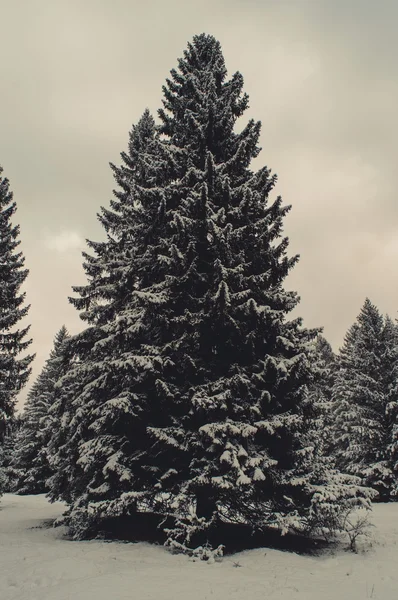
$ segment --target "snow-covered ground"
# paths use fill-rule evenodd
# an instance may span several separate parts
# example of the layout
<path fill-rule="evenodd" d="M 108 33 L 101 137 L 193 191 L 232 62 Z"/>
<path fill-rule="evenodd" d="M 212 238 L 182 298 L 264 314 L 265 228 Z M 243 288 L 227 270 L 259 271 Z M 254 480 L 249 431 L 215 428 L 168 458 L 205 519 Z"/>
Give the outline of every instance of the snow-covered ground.
<path fill-rule="evenodd" d="M 373 512 L 372 542 L 367 541 L 367 550 L 358 554 L 347 552 L 342 549 L 314 557 L 266 549 L 252 550 L 225 557 L 221 563 L 192 562 L 188 557 L 172 555 L 161 547 L 142 543 L 132 544 L 98 541 L 74 542 L 63 539 L 64 529 L 48 527 L 49 521 L 59 516 L 63 508 L 62 503 L 49 504 L 43 496 L 20 497 L 8 494 L 0 500 L 0 600 L 239 600 L 295 599 L 300 600 L 398 600 L 398 504 L 376 505 Z"/>

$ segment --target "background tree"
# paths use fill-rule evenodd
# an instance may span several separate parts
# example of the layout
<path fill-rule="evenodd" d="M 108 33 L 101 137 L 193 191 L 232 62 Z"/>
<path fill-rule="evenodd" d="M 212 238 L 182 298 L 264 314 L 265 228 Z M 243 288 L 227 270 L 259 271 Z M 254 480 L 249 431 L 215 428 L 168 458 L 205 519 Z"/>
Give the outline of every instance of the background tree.
<path fill-rule="evenodd" d="M 29 366 L 35 356 L 30 355 L 18 358 L 20 354 L 25 352 L 32 341 L 26 339 L 30 326 L 20 329 L 16 328 L 20 322 L 28 314 L 29 306 L 24 306 L 25 294 L 20 289 L 28 274 L 28 270 L 23 268 L 25 260 L 22 253 L 16 251 L 20 243 L 19 238 L 20 229 L 18 225 L 13 225 L 11 220 L 16 210 L 16 205 L 7 179 L 2 176 L 2 169 L 0 166 L 0 447 L 3 443 L 7 427 L 7 422 L 13 415 L 17 395 L 26 383 L 31 371 Z"/>
<path fill-rule="evenodd" d="M 315 417 L 313 426 L 314 442 L 320 444 L 320 451 L 326 456 L 330 458 L 330 464 L 333 464 L 332 447 L 333 449 L 333 397 L 332 392 L 338 367 L 337 357 L 333 351 L 329 342 L 320 333 L 316 339 L 314 344 L 312 364 L 314 373 L 314 379 L 312 383 L 309 387 L 309 392 L 313 401 Z M 318 435 L 321 430 L 322 435 Z"/>
<path fill-rule="evenodd" d="M 323 371 L 320 383 L 324 397 L 329 401 L 332 399 L 332 390 L 334 379 L 338 366 L 336 353 L 335 355 L 330 344 L 323 335 L 319 334 L 316 339 L 316 351 L 318 358 L 318 362 Z"/>
<path fill-rule="evenodd" d="M 7 427 L 4 439 L 4 444 L 2 448 L 3 454 L 2 464 L 3 468 L 3 483 L 4 491 L 9 493 L 14 491 L 15 474 L 11 464 L 14 454 L 16 441 L 18 436 L 18 433 L 22 425 L 22 419 L 20 414 L 14 414 L 12 418 L 7 421 Z"/>
<path fill-rule="evenodd" d="M 396 485 L 396 476 L 388 449 L 396 416 L 397 333 L 394 325 L 388 317 L 384 319 L 376 306 L 366 299 L 357 320 L 349 330 L 338 358 L 339 367 L 333 388 L 333 444 L 337 465 L 344 472 L 360 476 L 365 483 L 378 491 L 380 500 L 389 500 Z"/>
<path fill-rule="evenodd" d="M 398 457 L 397 453 L 398 445 L 398 333 L 397 325 L 393 322 L 391 318 L 387 315 L 385 319 L 382 338 L 383 340 L 383 355 L 381 361 L 385 392 L 382 420 L 384 433 L 381 446 L 382 450 L 378 454 L 380 461 L 375 472 L 380 471 L 380 474 L 375 477 L 372 471 L 369 481 L 380 480 L 380 499 L 398 501 Z"/>
<path fill-rule="evenodd" d="M 48 460 L 48 445 L 53 432 L 60 426 L 51 413 L 51 408 L 55 400 L 55 385 L 67 368 L 67 361 L 65 357 L 65 342 L 69 336 L 66 327 L 63 325 L 55 337 L 52 351 L 41 372 L 29 391 L 21 419 L 21 424 L 16 439 L 10 466 L 13 483 L 13 491 L 19 494 L 36 494 L 45 493 L 48 489 L 47 480 L 53 473 Z"/>

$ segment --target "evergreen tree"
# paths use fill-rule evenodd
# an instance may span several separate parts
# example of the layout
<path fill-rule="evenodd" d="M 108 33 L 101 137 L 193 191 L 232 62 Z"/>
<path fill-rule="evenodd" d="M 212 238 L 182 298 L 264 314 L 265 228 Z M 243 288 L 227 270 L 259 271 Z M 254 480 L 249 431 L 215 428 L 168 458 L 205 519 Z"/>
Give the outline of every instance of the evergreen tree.
<path fill-rule="evenodd" d="M 337 368 L 337 358 L 330 344 L 322 335 L 318 335 L 316 341 L 316 351 L 319 364 L 323 371 L 323 376 L 321 381 L 321 385 L 323 394 L 327 400 L 331 400 L 332 396 L 332 389 Z"/>
<path fill-rule="evenodd" d="M 386 460 L 388 466 L 387 471 L 387 483 L 389 489 L 386 495 L 389 499 L 398 501 L 398 326 L 387 316 L 385 320 L 385 324 L 383 334 L 384 346 L 384 352 L 382 363 L 386 386 L 385 420 Z"/>
<path fill-rule="evenodd" d="M 7 422 L 7 428 L 4 440 L 3 453 L 3 468 L 4 490 L 6 492 L 13 492 L 15 483 L 16 475 L 11 465 L 15 450 L 16 440 L 17 440 L 19 431 L 22 425 L 22 418 L 20 414 L 12 416 L 12 419 Z"/>
<path fill-rule="evenodd" d="M 7 421 L 13 416 L 16 396 L 26 383 L 30 373 L 29 366 L 34 356 L 17 357 L 27 349 L 32 340 L 25 340 L 30 327 L 18 329 L 17 325 L 28 314 L 29 306 L 24 307 L 25 293 L 21 293 L 20 289 L 28 274 L 28 270 L 23 268 L 25 260 L 21 252 L 15 252 L 20 243 L 19 238 L 20 229 L 18 225 L 13 225 L 11 220 L 16 210 L 16 205 L 7 179 L 2 176 L 2 170 L 0 166 L 0 447 L 3 443 L 7 427 Z"/>
<path fill-rule="evenodd" d="M 313 428 L 314 438 L 321 445 L 323 454 L 331 458 L 333 418 L 332 406 L 333 408 L 332 392 L 337 369 L 337 358 L 332 349 L 331 345 L 323 336 L 319 334 L 316 339 L 312 364 L 314 373 L 314 380 L 308 389 L 314 403 L 315 419 Z M 322 437 L 318 434 L 322 431 Z"/>
<path fill-rule="evenodd" d="M 47 491 L 47 480 L 53 473 L 49 463 L 48 454 L 48 446 L 50 438 L 59 425 L 51 410 L 55 400 L 55 385 L 65 372 L 67 368 L 67 361 L 65 355 L 65 343 L 69 336 L 66 328 L 63 325 L 55 337 L 53 349 L 42 370 L 28 394 L 22 417 L 22 423 L 17 436 L 10 466 L 13 482 L 13 491 L 20 494 L 39 494 Z"/>
<path fill-rule="evenodd" d="M 54 402 L 49 413 L 58 426 L 52 429 L 48 444 L 48 460 L 53 473 L 46 482 L 48 486 L 48 496 L 51 502 L 60 499 L 70 503 L 85 492 L 85 481 L 82 477 L 82 472 L 77 462 L 79 458 L 78 448 L 82 435 L 81 423 L 84 406 L 79 406 L 80 396 L 87 382 L 87 373 L 93 373 L 95 366 L 95 358 L 92 362 L 90 358 L 93 354 L 92 349 L 95 341 L 99 339 L 94 326 L 70 338 L 65 342 L 65 357 L 68 365 L 62 377 L 56 382 L 54 390 Z"/>
<path fill-rule="evenodd" d="M 130 514 L 146 504 L 183 518 L 171 534 L 185 542 L 194 531 L 216 526 L 220 519 L 242 520 L 255 526 L 304 527 L 337 523 L 340 508 L 362 503 L 366 494 L 353 480 L 330 473 L 316 455 L 310 432 L 314 406 L 307 388 L 314 378 L 311 366 L 313 340 L 319 331 L 302 328 L 301 319 L 286 320 L 299 300 L 296 293 L 284 291 L 283 281 L 299 257 L 287 257 L 288 238 L 282 236 L 283 219 L 291 207 L 283 206 L 281 198 L 268 202 L 277 178 L 265 167 L 254 173 L 249 164 L 259 153 L 260 124 L 252 120 L 237 134 L 234 125 L 249 104 L 239 72 L 228 79 L 220 45 L 212 36 L 196 36 L 164 87 L 164 108 L 159 113 L 163 125 L 157 130 L 148 112 L 130 134 L 129 154 L 122 155 L 124 166 L 113 169 L 121 191 L 99 218 L 107 233 L 107 242 L 89 244 L 95 255 L 84 255 L 88 284 L 74 290 L 81 296 L 72 301 L 92 327 L 70 341 L 77 356 L 73 367 L 60 383 L 59 407 L 67 423 L 57 455 L 59 473 L 70 475 L 53 487 L 52 498 L 61 497 L 71 504 L 70 523 L 76 536 L 85 535 L 92 524 L 111 515 Z"/>
<path fill-rule="evenodd" d="M 396 328 L 389 318 L 384 319 L 375 305 L 366 299 L 357 320 L 347 333 L 338 361 L 339 367 L 333 389 L 333 418 L 334 422 L 333 441 L 337 465 L 342 471 L 360 476 L 365 484 L 374 488 L 379 494 L 379 500 L 389 500 L 395 493 L 397 482 L 391 455 L 392 448 L 393 430 L 395 425 L 398 405 L 396 401 L 397 396 L 396 379 L 398 362 L 397 333 Z"/>

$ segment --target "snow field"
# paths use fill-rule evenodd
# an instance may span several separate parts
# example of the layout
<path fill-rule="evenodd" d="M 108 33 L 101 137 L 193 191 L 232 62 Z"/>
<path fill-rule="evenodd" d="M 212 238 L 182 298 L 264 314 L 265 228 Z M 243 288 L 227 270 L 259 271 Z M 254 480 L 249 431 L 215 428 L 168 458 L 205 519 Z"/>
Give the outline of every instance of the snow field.
<path fill-rule="evenodd" d="M 372 520 L 375 526 L 372 530 L 372 539 L 362 542 L 362 550 L 357 555 L 341 549 L 315 557 L 267 549 L 256 549 L 225 557 L 222 562 L 209 565 L 203 562 L 193 562 L 184 556 L 172 555 L 161 546 L 155 546 L 144 543 L 131 544 L 99 541 L 73 542 L 64 538 L 65 528 L 51 528 L 51 521 L 63 512 L 63 503 L 49 504 L 44 496 L 19 496 L 7 494 L 0 501 L 0 600 L 239 600 L 286 600 L 290 599 L 305 600 L 396 600 L 398 596 L 398 504 L 374 505 Z"/>

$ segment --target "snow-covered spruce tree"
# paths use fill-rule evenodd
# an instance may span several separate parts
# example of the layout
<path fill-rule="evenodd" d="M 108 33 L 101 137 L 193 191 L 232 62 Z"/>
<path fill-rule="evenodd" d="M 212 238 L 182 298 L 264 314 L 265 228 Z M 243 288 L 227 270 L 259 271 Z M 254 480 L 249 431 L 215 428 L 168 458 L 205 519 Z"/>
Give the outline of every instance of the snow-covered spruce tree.
<path fill-rule="evenodd" d="M 20 289 L 28 274 L 28 270 L 23 268 L 25 259 L 22 253 L 15 251 L 20 243 L 19 239 L 20 227 L 12 224 L 12 218 L 16 210 L 16 205 L 7 179 L 2 176 L 2 170 L 0 166 L 0 446 L 2 446 L 7 427 L 7 421 L 13 416 L 16 397 L 27 381 L 30 373 L 29 366 L 33 359 L 33 355 L 18 358 L 28 347 L 32 341 L 26 339 L 29 327 L 18 329 L 18 324 L 28 314 L 29 306 L 24 306 L 25 294 L 21 293 Z"/>
<path fill-rule="evenodd" d="M 3 442 L 0 446 L 0 492 L 10 492 L 11 490 L 10 465 L 15 444 L 16 432 L 15 423 L 21 420 L 14 414 L 11 418 L 7 419 L 5 428 L 3 432 Z"/>
<path fill-rule="evenodd" d="M 313 419 L 313 406 L 306 386 L 313 381 L 310 346 L 318 331 L 303 329 L 301 319 L 287 320 L 286 316 L 298 303 L 297 293 L 284 291 L 283 281 L 299 257 L 286 257 L 288 240 L 282 236 L 283 219 L 290 207 L 283 207 L 280 196 L 271 204 L 268 197 L 277 180 L 266 167 L 254 173 L 249 164 L 258 154 L 259 123 L 252 121 L 237 135 L 233 127 L 248 105 L 248 97 L 242 93 L 243 79 L 238 72 L 228 81 L 220 44 L 210 35 L 195 36 L 164 89 L 164 108 L 159 113 L 162 123 L 161 131 L 170 147 L 181 149 L 175 157 L 177 175 L 172 188 L 165 189 L 166 213 L 173 228 L 169 235 L 169 252 L 165 246 L 163 262 L 170 268 L 163 282 L 147 287 L 148 297 L 159 296 L 159 319 L 169 324 L 169 336 L 160 351 L 162 370 L 156 383 L 159 406 L 163 406 L 158 425 L 148 427 L 155 444 L 151 449 L 151 469 L 158 475 L 157 490 L 171 495 L 174 506 L 187 515 L 193 506 L 197 507 L 194 517 L 181 520 L 170 536 L 186 542 L 194 531 L 216 526 L 220 519 L 243 521 L 257 527 L 276 526 L 282 528 L 324 525 L 336 526 L 339 514 L 350 506 L 367 502 L 368 493 L 356 481 L 329 471 L 321 460 L 316 460 L 309 430 Z"/>
<path fill-rule="evenodd" d="M 53 348 L 41 372 L 29 391 L 22 416 L 22 423 L 19 429 L 10 466 L 13 482 L 13 492 L 20 494 L 38 494 L 47 492 L 46 480 L 53 474 L 48 461 L 48 445 L 51 437 L 58 428 L 58 423 L 51 413 L 52 406 L 55 401 L 55 384 L 64 374 L 68 366 L 65 354 L 65 342 L 69 336 L 66 327 L 62 326 L 55 337 Z"/>
<path fill-rule="evenodd" d="M 314 404 L 315 419 L 313 428 L 314 442 L 320 444 L 321 452 L 332 459 L 331 442 L 333 419 L 333 410 L 332 391 L 337 368 L 337 358 L 333 351 L 331 346 L 327 340 L 320 334 L 316 337 L 312 363 L 314 375 L 314 379 L 309 387 L 309 393 Z M 323 435 L 318 435 L 321 430 Z"/>
<path fill-rule="evenodd" d="M 13 492 L 15 483 L 17 476 L 11 464 L 14 455 L 15 447 L 19 431 L 22 425 L 22 418 L 20 414 L 15 414 L 7 423 L 7 428 L 4 440 L 3 453 L 3 465 L 4 487 L 4 492 Z"/>
<path fill-rule="evenodd" d="M 397 476 L 391 454 L 391 443 L 397 415 L 397 390 L 396 383 L 398 360 L 397 331 L 395 326 L 389 318 L 384 319 L 376 306 L 366 299 L 357 320 L 348 331 L 338 358 L 339 367 L 333 388 L 333 444 L 336 463 L 341 471 L 359 476 L 365 484 L 375 489 L 379 494 L 379 499 L 384 501 L 392 498 L 397 488 Z"/>
<path fill-rule="evenodd" d="M 159 369 L 157 351 L 146 346 L 148 339 L 154 341 L 160 336 L 157 297 L 144 294 L 144 301 L 140 290 L 162 278 L 163 265 L 160 259 L 165 208 L 163 186 L 166 179 L 173 180 L 173 154 L 158 139 L 153 118 L 147 109 L 130 134 L 128 153 L 122 153 L 122 167 L 112 167 L 118 187 L 110 209 L 102 208 L 99 219 L 107 234 L 105 242 L 88 242 L 93 254 L 84 253 L 87 285 L 73 288 L 80 297 L 70 300 L 81 312 L 81 316 L 91 327 L 71 338 L 69 348 L 74 357 L 70 370 L 60 382 L 56 409 L 62 417 L 62 426 L 50 445 L 52 459 L 56 472 L 51 481 L 50 499 L 62 498 L 71 504 L 71 525 L 77 537 L 89 528 L 89 515 L 113 516 L 122 512 L 120 497 L 126 498 L 124 510 L 129 513 L 135 510 L 137 501 L 146 499 L 146 489 L 153 489 L 152 476 L 143 458 L 148 439 L 146 429 L 154 411 L 160 412 L 162 408 L 154 404 L 153 396 Z"/>
<path fill-rule="evenodd" d="M 81 392 L 87 382 L 85 375 L 93 370 L 93 364 L 90 360 L 92 348 L 96 340 L 100 339 L 95 328 L 89 328 L 76 335 L 69 337 L 65 343 L 65 356 L 67 363 L 67 368 L 63 376 L 56 382 L 54 392 L 54 400 L 49 415 L 57 422 L 58 426 L 52 430 L 47 447 L 47 454 L 50 466 L 53 473 L 46 481 L 50 501 L 61 499 L 68 503 L 72 503 L 72 498 L 79 497 L 84 491 L 85 482 L 79 475 L 80 471 L 77 462 L 79 457 L 78 450 L 78 445 L 81 439 L 81 411 L 78 404 Z"/>
<path fill-rule="evenodd" d="M 313 395 L 321 413 L 323 414 L 323 419 L 328 419 L 330 422 L 331 416 L 330 411 L 332 403 L 332 390 L 336 373 L 338 367 L 337 358 L 333 351 L 331 346 L 327 340 L 319 333 L 314 342 L 313 349 L 313 364 L 314 378 L 309 388 L 310 395 Z"/>
<path fill-rule="evenodd" d="M 69 390 L 69 423 L 63 472 L 72 461 L 73 474 L 63 497 L 71 504 L 70 524 L 76 536 L 85 535 L 92 524 L 112 515 L 131 514 L 142 500 L 182 519 L 170 536 L 175 538 L 182 527 L 184 544 L 196 529 L 216 525 L 221 518 L 248 522 L 254 526 L 304 527 L 337 517 L 343 503 L 365 503 L 363 492 L 352 482 L 338 480 L 320 464 L 314 467 L 314 450 L 306 436 L 312 417 L 312 405 L 306 388 L 312 377 L 309 357 L 311 342 L 318 331 L 303 329 L 300 319 L 286 321 L 286 316 L 299 302 L 295 292 L 285 292 L 281 283 L 298 258 L 286 258 L 287 239 L 281 236 L 283 218 L 289 210 L 278 197 L 271 205 L 267 199 L 276 181 L 267 168 L 252 173 L 249 162 L 257 155 L 260 124 L 251 120 L 238 135 L 233 126 L 249 104 L 239 72 L 228 81 L 220 45 L 211 35 L 197 35 L 164 88 L 165 98 L 159 137 L 154 128 L 143 144 L 142 121 L 133 131 L 126 167 L 114 172 L 124 193 L 118 193 L 110 211 L 103 211 L 100 218 L 109 236 L 103 244 L 89 243 L 96 256 L 85 255 L 89 285 L 74 289 L 81 297 L 73 301 L 91 327 L 85 334 L 93 339 L 89 352 L 64 381 Z M 194 509 L 192 520 L 184 518 Z"/>
<path fill-rule="evenodd" d="M 387 315 L 385 322 L 383 336 L 385 346 L 383 358 L 382 362 L 387 391 L 387 400 L 385 406 L 386 452 L 386 458 L 388 466 L 388 473 L 391 469 L 392 477 L 388 476 L 388 482 L 390 482 L 389 494 L 388 495 L 390 500 L 398 501 L 398 326 Z"/>
<path fill-rule="evenodd" d="M 326 399 L 330 401 L 332 398 L 332 389 L 337 368 L 337 358 L 330 344 L 323 335 L 318 335 L 316 341 L 316 351 L 319 365 L 323 372 L 320 382 L 320 387 L 322 388 L 322 392 Z"/>

